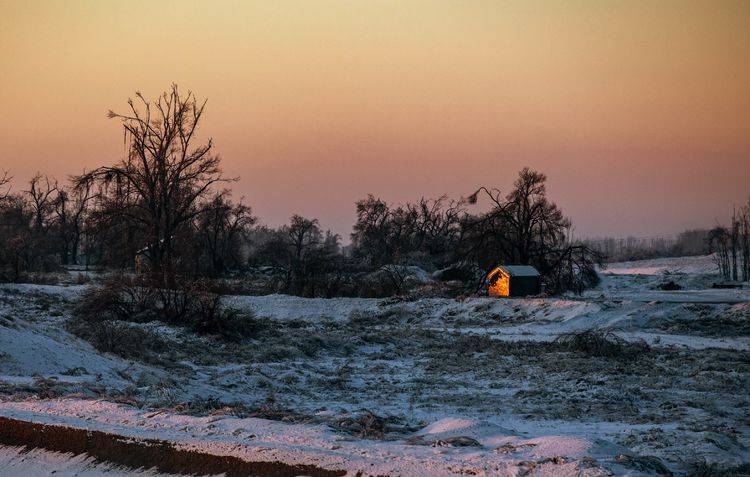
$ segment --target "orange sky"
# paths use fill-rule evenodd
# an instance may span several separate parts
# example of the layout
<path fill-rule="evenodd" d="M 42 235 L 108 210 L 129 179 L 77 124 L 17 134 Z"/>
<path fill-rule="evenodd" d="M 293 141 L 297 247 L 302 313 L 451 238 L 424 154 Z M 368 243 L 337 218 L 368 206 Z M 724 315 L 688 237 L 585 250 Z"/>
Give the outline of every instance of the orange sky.
<path fill-rule="evenodd" d="M 174 82 L 209 99 L 203 132 L 214 137 L 228 174 L 241 176 L 234 195 L 245 196 L 263 222 L 278 225 L 295 212 L 319 218 L 323 224 L 347 236 L 354 218 L 354 201 L 370 192 L 393 202 L 471 193 L 478 185 L 509 187 L 517 170 L 528 164 L 549 174 L 549 191 L 573 220 L 579 235 L 653 235 L 725 221 L 728 209 L 750 195 L 750 2 L 708 1 L 424 1 L 396 0 L 208 2 L 102 1 L 0 2 L 0 166 L 23 180 L 38 170 L 62 178 L 81 169 L 115 161 L 124 152 L 118 123 L 104 118 L 107 109 L 124 110 L 126 99 L 138 89 L 151 98 Z"/>

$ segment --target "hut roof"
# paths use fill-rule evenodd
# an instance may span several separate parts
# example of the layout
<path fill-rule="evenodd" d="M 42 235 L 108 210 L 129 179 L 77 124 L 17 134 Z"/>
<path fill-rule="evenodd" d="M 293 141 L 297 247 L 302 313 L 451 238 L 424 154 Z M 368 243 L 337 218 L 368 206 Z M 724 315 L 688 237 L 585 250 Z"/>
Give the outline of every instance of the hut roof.
<path fill-rule="evenodd" d="M 501 265 L 497 268 L 503 269 L 502 270 L 512 277 L 536 277 L 540 276 L 539 272 L 532 266 L 524 265 Z"/>

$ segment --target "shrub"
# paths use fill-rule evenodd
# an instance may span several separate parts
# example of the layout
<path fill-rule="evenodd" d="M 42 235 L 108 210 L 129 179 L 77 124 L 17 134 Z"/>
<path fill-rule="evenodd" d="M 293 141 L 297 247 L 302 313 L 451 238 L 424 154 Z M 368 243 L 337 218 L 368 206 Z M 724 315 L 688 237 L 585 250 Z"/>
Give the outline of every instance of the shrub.
<path fill-rule="evenodd" d="M 476 353 L 481 353 L 491 349 L 493 345 L 493 341 L 487 334 L 468 333 L 466 334 L 462 334 L 457 337 L 452 347 L 457 355 L 470 355 Z"/>
<path fill-rule="evenodd" d="M 140 278 L 130 278 L 123 276 L 113 276 L 100 286 L 92 288 L 81 296 L 75 306 L 74 313 L 77 319 L 94 323 L 116 320 L 136 322 L 159 321 L 169 324 L 183 326 L 200 333 L 217 335 L 228 341 L 235 341 L 254 336 L 261 329 L 261 324 L 250 313 L 228 308 L 223 304 L 221 295 L 210 291 L 211 283 L 204 280 L 182 281 L 172 288 L 158 287 L 152 286 Z"/>
<path fill-rule="evenodd" d="M 631 342 L 624 339 L 611 332 L 605 332 L 588 330 L 583 332 L 562 334 L 556 338 L 555 343 L 566 351 L 580 352 L 590 356 L 616 358 L 635 358 L 650 351 L 650 348 L 646 342 L 642 340 Z"/>
<path fill-rule="evenodd" d="M 149 353 L 161 353 L 167 349 L 167 342 L 160 337 L 157 333 L 134 324 L 116 320 L 93 321 L 75 318 L 67 322 L 67 330 L 92 344 L 99 351 L 112 353 L 128 359 L 142 359 L 147 358 Z"/>
<path fill-rule="evenodd" d="M 737 465 L 714 463 L 709 463 L 704 460 L 692 464 L 688 475 L 695 477 L 738 477 L 750 475 L 750 463 L 742 463 Z"/>
<path fill-rule="evenodd" d="M 200 333 L 217 335 L 228 341 L 238 342 L 244 339 L 256 336 L 263 327 L 261 322 L 254 317 L 250 312 L 225 307 L 222 303 L 222 296 L 214 294 L 204 294 L 199 296 L 195 309 L 192 313 L 190 328 Z"/>
<path fill-rule="evenodd" d="M 61 282 L 61 274 L 54 271 L 44 271 L 42 272 L 33 272 L 21 273 L 19 279 L 15 281 L 26 283 L 41 285 L 59 285 Z"/>
<path fill-rule="evenodd" d="M 74 313 L 76 317 L 93 321 L 115 320 L 130 321 L 149 321 L 149 317 L 143 315 L 154 309 L 153 294 L 150 289 L 138 280 L 121 275 L 115 275 L 106 279 L 101 285 L 88 289 L 77 301 L 74 308 Z"/>
<path fill-rule="evenodd" d="M 658 289 L 666 291 L 670 291 L 681 290 L 682 288 L 683 287 L 672 280 L 670 280 L 659 284 L 657 287 Z"/>
<path fill-rule="evenodd" d="M 361 414 L 343 418 L 333 422 L 333 427 L 338 430 L 343 431 L 361 438 L 372 439 L 383 439 L 387 430 L 388 418 L 379 416 L 368 410 L 364 410 Z"/>

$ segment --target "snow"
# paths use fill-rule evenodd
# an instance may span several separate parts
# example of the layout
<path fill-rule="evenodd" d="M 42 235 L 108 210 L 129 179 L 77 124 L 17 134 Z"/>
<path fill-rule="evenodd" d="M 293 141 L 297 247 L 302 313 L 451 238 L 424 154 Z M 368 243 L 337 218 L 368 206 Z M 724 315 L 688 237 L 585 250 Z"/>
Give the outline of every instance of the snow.
<path fill-rule="evenodd" d="M 342 321 L 348 319 L 349 314 L 355 310 L 362 310 L 373 311 L 377 309 L 378 300 L 358 298 L 341 298 L 335 299 L 313 298 L 304 298 L 285 295 L 272 294 L 263 296 L 240 296 L 232 297 L 227 302 L 232 306 L 251 310 L 258 316 L 267 317 L 278 321 L 299 320 L 315 321 L 324 320 L 333 320 Z"/>
<path fill-rule="evenodd" d="M 326 469 L 347 469 L 351 476 L 364 469 L 374 475 L 448 476 L 457 473 L 488 473 L 495 476 L 509 473 L 522 463 L 531 459 L 538 461 L 565 456 L 566 463 L 541 470 L 540 475 L 579 475 L 580 470 L 575 461 L 584 457 L 604 459 L 611 457 L 614 447 L 603 446 L 583 437 L 559 436 L 540 436 L 532 440 L 518 438 L 502 428 L 484 423 L 457 419 L 438 422 L 423 434 L 434 436 L 453 433 L 476 438 L 484 445 L 480 448 L 441 448 L 392 442 L 342 439 L 323 426 L 285 424 L 261 419 L 251 419 L 179 416 L 167 413 L 155 413 L 100 401 L 65 399 L 49 401 L 0 402 L 0 416 L 33 422 L 102 431 L 140 440 L 151 439 L 167 440 L 176 444 L 179 449 L 203 451 L 218 455 L 233 455 L 252 462 L 273 460 L 293 464 L 314 464 Z M 596 469 L 584 469 L 583 475 L 606 475 L 603 471 Z M 502 452 L 497 450 L 500 445 L 506 445 Z"/>
<path fill-rule="evenodd" d="M 59 319 L 51 315 L 61 313 L 61 308 L 40 309 L 18 308 L 11 306 L 14 302 L 33 301 L 39 297 L 51 297 L 63 300 L 72 299 L 81 291 L 82 287 L 62 287 L 39 285 L 16 284 L 1 286 L 0 294 L 4 299 L 0 304 L 0 317 L 5 316 L 5 320 L 0 322 L 0 381 L 20 383 L 30 382 L 39 377 L 51 378 L 59 382 L 80 383 L 90 380 L 102 385 L 123 386 L 130 384 L 121 374 L 148 371 L 164 375 L 161 371 L 109 355 L 99 353 L 89 344 L 72 336 L 63 330 Z"/>
<path fill-rule="evenodd" d="M 164 474 L 148 470 L 136 470 L 124 468 L 106 463 L 97 461 L 86 455 L 74 455 L 66 453 L 51 452 L 38 449 L 26 449 L 19 447 L 0 446 L 0 477 L 16 477 L 23 476 L 46 477 L 99 477 L 103 476 L 110 477 L 167 477 L 168 474 Z"/>
<path fill-rule="evenodd" d="M 673 274 L 677 273 L 710 275 L 711 274 L 718 274 L 718 266 L 714 255 L 705 255 L 707 256 L 687 257 L 677 257 L 661 258 L 627 262 L 623 262 L 608 264 L 604 272 L 605 274 L 618 275 L 655 275 L 667 273 Z"/>
<path fill-rule="evenodd" d="M 100 352 L 64 330 L 71 303 L 86 286 L 0 285 L 0 416 L 111 432 L 140 439 L 164 439 L 192 449 L 256 460 L 314 464 L 327 468 L 397 475 L 451 475 L 474 472 L 486 475 L 518 475 L 533 467 L 534 475 L 599 475 L 602 471 L 631 475 L 654 472 L 624 467 L 615 457 L 622 454 L 658 456 L 672 471 L 685 472 L 689 463 L 704 460 L 727 466 L 750 461 L 746 390 L 750 383 L 746 357 L 750 346 L 750 289 L 716 290 L 708 287 L 717 279 L 710 255 L 613 264 L 602 272 L 602 285 L 579 296 L 513 299 L 474 297 L 462 300 L 428 298 L 409 301 L 366 299 L 309 299 L 282 295 L 229 297 L 229 305 L 251 311 L 269 325 L 257 338 L 233 347 L 165 325 L 143 324 L 169 342 L 168 354 L 160 361 L 126 358 Z M 586 330 L 606 330 L 630 341 L 644 340 L 655 349 L 653 356 L 626 361 L 562 354 L 547 346 L 562 334 Z M 24 469 L 28 475 L 45 475 L 55 465 L 69 474 L 153 475 L 94 465 L 82 458 L 39 451 L 21 457 L 14 448 L 0 448 L 0 477 Z M 393 421 L 382 435 L 366 436 L 345 430 L 341 420 L 355 420 L 368 411 Z M 670 293 L 656 289 L 666 278 L 680 283 L 684 289 Z M 252 416 L 254 409 L 279 410 L 274 421 Z"/>

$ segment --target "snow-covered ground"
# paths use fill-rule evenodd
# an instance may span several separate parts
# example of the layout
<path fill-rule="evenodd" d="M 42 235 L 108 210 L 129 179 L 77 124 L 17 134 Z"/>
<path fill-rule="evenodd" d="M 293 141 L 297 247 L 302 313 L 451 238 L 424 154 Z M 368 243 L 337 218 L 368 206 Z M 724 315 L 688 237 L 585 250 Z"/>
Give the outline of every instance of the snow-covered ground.
<path fill-rule="evenodd" d="M 0 477 L 11 477 L 26 476 L 41 477 L 45 476 L 66 477 L 98 477 L 104 475 L 108 477 L 169 477 L 168 474 L 159 473 L 151 470 L 136 470 L 98 461 L 84 454 L 75 455 L 68 453 L 51 452 L 40 449 L 28 449 L 17 446 L 0 446 Z"/>
<path fill-rule="evenodd" d="M 600 286 L 579 296 L 503 300 L 477 297 L 460 301 L 434 298 L 411 301 L 364 299 L 308 299 L 278 295 L 230 297 L 231 306 L 253 311 L 260 323 L 257 337 L 240 344 L 225 344 L 159 324 L 138 325 L 161 340 L 159 347 L 145 343 L 140 355 L 123 357 L 101 352 L 64 330 L 74 298 L 84 287 L 4 285 L 0 289 L 0 416 L 112 432 L 131 437 L 164 439 L 187 448 L 257 460 L 315 464 L 327 469 L 394 475 L 453 475 L 460 472 L 490 475 L 657 475 L 660 461 L 675 473 L 687 473 L 692 466 L 706 462 L 723 471 L 750 463 L 750 358 L 750 289 L 718 290 L 709 287 L 717 279 L 712 257 L 685 257 L 609 265 Z M 587 330 L 610 331 L 629 341 L 649 343 L 651 350 L 625 358 L 605 358 L 567 351 L 554 340 L 562 334 Z M 63 458 L 72 470 L 82 461 L 39 451 L 39 459 L 14 457 L 14 447 L 2 449 L 13 464 L 0 467 L 0 475 L 13 475 L 14 470 Z M 678 291 L 660 291 L 658 285 L 671 280 L 684 287 Z M 102 467 L 105 476 L 125 471 Z"/>

